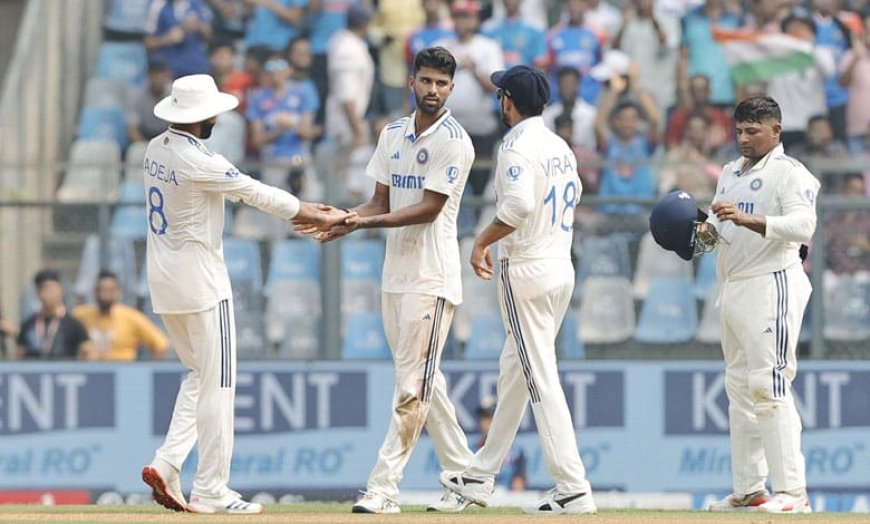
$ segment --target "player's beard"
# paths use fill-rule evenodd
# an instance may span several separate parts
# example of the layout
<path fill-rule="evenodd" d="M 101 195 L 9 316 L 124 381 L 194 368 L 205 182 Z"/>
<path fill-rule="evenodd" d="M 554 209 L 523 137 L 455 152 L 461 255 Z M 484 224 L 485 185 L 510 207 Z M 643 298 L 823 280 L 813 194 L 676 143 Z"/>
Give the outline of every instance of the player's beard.
<path fill-rule="evenodd" d="M 499 101 L 500 113 L 500 119 L 502 124 L 503 124 L 506 129 L 509 129 L 513 126 L 511 126 L 504 108 L 503 102 Z"/>
<path fill-rule="evenodd" d="M 418 110 L 428 115 L 435 115 L 439 113 L 442 109 L 446 103 L 446 99 L 437 98 L 433 105 L 428 105 L 425 99 L 427 95 L 421 96 L 415 92 L 416 106 Z"/>
<path fill-rule="evenodd" d="M 216 122 L 210 122 L 206 121 L 201 124 L 200 139 L 208 139 L 211 135 Z"/>

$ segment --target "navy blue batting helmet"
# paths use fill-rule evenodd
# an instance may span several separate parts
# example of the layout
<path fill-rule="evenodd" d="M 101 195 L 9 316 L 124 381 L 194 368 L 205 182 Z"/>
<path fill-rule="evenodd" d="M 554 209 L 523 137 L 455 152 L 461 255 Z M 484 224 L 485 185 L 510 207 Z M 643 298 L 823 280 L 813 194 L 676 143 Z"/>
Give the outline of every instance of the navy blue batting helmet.
<path fill-rule="evenodd" d="M 650 230 L 656 242 L 663 248 L 669 251 L 673 251 L 685 260 L 689 261 L 700 251 L 696 250 L 697 239 L 696 234 L 696 227 L 698 223 L 706 220 L 707 214 L 700 210 L 694 198 L 685 191 L 674 191 L 667 195 L 653 207 L 649 220 Z"/>

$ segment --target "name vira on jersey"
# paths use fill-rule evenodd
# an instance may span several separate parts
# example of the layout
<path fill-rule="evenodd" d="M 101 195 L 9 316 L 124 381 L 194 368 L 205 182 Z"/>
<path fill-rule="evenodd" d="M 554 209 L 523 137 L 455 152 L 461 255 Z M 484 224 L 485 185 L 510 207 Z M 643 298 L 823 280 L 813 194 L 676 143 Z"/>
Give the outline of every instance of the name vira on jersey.
<path fill-rule="evenodd" d="M 557 174 L 563 174 L 566 172 L 572 172 L 576 173 L 576 168 L 568 155 L 561 158 L 557 157 L 553 157 L 549 158 L 544 166 L 543 166 L 548 177 L 554 176 Z"/>
<path fill-rule="evenodd" d="M 397 188 L 418 189 L 423 189 L 425 182 L 425 176 L 409 175 L 391 174 L 391 178 L 392 186 Z"/>
<path fill-rule="evenodd" d="M 170 184 L 171 183 L 178 186 L 174 169 L 169 172 L 165 165 L 155 161 L 151 161 L 147 158 L 144 159 L 144 171 L 150 176 L 166 184 Z"/>

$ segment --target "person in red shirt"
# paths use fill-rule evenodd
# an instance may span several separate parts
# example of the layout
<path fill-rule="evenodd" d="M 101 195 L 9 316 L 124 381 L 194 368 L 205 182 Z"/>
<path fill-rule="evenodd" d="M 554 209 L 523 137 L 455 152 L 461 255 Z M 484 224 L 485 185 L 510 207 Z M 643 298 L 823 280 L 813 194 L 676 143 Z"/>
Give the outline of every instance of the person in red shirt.
<path fill-rule="evenodd" d="M 689 119 L 692 114 L 703 114 L 709 121 L 709 144 L 712 149 L 716 150 L 734 141 L 734 123 L 728 112 L 715 106 L 710 103 L 710 81 L 705 75 L 693 75 L 689 81 L 689 91 L 680 105 L 672 114 L 668 122 L 665 142 L 668 149 L 681 144 L 684 140 Z"/>

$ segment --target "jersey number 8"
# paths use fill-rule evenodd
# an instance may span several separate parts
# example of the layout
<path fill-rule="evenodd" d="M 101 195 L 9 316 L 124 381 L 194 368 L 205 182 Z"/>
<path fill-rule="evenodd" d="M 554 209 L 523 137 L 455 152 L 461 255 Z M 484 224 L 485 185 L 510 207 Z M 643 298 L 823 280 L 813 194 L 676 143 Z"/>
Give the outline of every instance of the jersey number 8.
<path fill-rule="evenodd" d="M 148 218 L 151 231 L 156 235 L 163 235 L 166 231 L 168 224 L 163 209 L 164 201 L 164 197 L 161 191 L 156 187 L 152 186 L 149 191 L 148 196 L 149 209 Z"/>
<path fill-rule="evenodd" d="M 560 216 L 559 224 L 562 230 L 569 233 L 573 230 L 574 216 L 574 209 L 576 205 L 577 195 L 577 187 L 574 181 L 569 181 L 564 187 L 562 191 L 562 208 Z M 555 225 L 557 221 L 557 207 L 556 186 L 553 185 L 545 198 L 544 203 L 546 205 L 552 203 L 551 214 L 551 226 Z"/>

